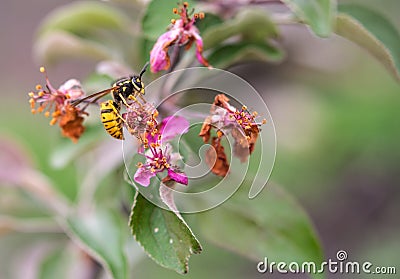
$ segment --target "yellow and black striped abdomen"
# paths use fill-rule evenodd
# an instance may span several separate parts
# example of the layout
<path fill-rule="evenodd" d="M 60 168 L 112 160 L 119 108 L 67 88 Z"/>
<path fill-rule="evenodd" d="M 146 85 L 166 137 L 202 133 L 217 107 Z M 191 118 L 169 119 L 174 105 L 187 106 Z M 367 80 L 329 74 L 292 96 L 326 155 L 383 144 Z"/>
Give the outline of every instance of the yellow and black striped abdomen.
<path fill-rule="evenodd" d="M 118 104 L 111 100 L 101 103 L 101 119 L 105 129 L 109 135 L 110 134 L 113 137 L 117 139 L 123 140 L 124 139 L 123 134 L 122 119 L 118 115 L 120 108 Z"/>

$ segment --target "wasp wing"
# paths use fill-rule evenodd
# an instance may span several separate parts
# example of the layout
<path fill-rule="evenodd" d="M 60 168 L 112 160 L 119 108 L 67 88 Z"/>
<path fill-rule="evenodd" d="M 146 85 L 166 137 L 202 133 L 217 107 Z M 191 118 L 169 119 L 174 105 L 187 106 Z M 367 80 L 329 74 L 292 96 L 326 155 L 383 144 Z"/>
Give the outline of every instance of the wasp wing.
<path fill-rule="evenodd" d="M 81 99 L 75 101 L 71 103 L 73 105 L 71 106 L 76 106 L 85 101 L 90 100 L 91 100 L 91 103 L 93 103 L 97 101 L 99 99 L 105 96 L 114 90 L 119 88 L 119 86 L 115 86 L 110 88 L 109 88 L 96 93 L 92 94 Z"/>

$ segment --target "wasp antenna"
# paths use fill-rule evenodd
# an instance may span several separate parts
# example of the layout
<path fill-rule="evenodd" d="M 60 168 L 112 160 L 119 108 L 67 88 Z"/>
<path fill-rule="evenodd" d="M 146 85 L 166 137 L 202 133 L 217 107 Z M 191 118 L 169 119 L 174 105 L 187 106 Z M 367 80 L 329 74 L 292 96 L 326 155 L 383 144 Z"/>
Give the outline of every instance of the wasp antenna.
<path fill-rule="evenodd" d="M 142 77 L 142 76 L 146 71 L 149 64 L 148 60 L 145 65 L 143 67 L 141 71 L 139 76 L 140 76 L 141 79 Z"/>

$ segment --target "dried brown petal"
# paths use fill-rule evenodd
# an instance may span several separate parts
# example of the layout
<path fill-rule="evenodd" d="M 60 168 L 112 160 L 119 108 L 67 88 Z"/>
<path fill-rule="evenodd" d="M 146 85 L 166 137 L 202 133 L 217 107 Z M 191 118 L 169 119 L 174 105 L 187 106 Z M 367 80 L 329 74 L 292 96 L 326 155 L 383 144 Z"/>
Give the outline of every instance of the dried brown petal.
<path fill-rule="evenodd" d="M 63 135 L 69 138 L 74 142 L 77 142 L 78 140 L 85 130 L 85 127 L 81 123 L 85 120 L 84 119 L 81 115 L 80 117 L 79 109 L 75 107 L 68 105 L 67 105 L 65 109 L 65 113 L 60 116 L 59 126 L 61 127 Z"/>
<path fill-rule="evenodd" d="M 251 125 L 251 128 L 244 131 L 244 135 L 243 132 L 239 128 L 235 128 L 231 130 L 231 134 L 235 140 L 234 145 L 233 151 L 235 156 L 237 157 L 243 162 L 247 161 L 248 156 L 254 151 L 256 141 L 257 141 L 259 130 L 257 124 L 253 124 L 255 125 Z"/>
<path fill-rule="evenodd" d="M 248 138 L 249 148 L 250 154 L 254 151 L 256 140 L 257 142 L 258 135 L 260 131 L 260 130 L 257 124 L 252 124 L 251 127 L 251 129 L 247 130 L 246 133 L 250 138 Z"/>
<path fill-rule="evenodd" d="M 206 143 L 208 143 L 210 138 L 210 133 L 212 128 L 211 121 L 211 117 L 207 117 L 204 122 L 201 128 L 201 130 L 199 134 L 199 136 L 203 138 L 203 142 Z"/>
<path fill-rule="evenodd" d="M 218 94 L 214 100 L 213 107 L 214 109 L 216 105 L 217 106 L 222 107 L 226 109 L 229 109 L 228 102 L 229 102 L 229 98 L 226 95 L 222 94 Z"/>
<path fill-rule="evenodd" d="M 175 184 L 176 182 L 168 175 L 162 179 L 162 183 L 166 186 L 172 188 Z"/>
<path fill-rule="evenodd" d="M 249 143 L 246 137 L 243 133 L 239 128 L 233 128 L 231 132 L 231 134 L 234 139 L 234 145 L 233 150 L 234 156 L 239 158 L 241 162 L 245 162 L 250 154 L 249 147 Z"/>
<path fill-rule="evenodd" d="M 212 146 L 213 148 L 208 149 L 206 153 L 206 163 L 211 167 L 211 171 L 215 174 L 219 176 L 225 177 L 229 170 L 229 164 L 227 160 L 227 157 L 225 153 L 224 148 L 221 144 L 219 139 L 217 137 L 213 137 L 212 140 Z"/>

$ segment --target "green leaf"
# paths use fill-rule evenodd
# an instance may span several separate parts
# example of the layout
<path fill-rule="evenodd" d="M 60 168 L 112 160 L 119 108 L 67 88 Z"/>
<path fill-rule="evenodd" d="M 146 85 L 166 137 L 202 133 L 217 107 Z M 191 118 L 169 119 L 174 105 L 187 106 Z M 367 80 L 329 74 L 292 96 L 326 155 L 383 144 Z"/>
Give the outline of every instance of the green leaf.
<path fill-rule="evenodd" d="M 42 36 L 34 43 L 34 57 L 43 63 L 48 64 L 56 63 L 61 60 L 65 59 L 69 59 L 73 57 L 89 58 L 98 61 L 110 59 L 112 58 L 111 51 L 99 43 L 81 38 L 69 33 L 62 31 L 55 31 Z"/>
<path fill-rule="evenodd" d="M 50 156 L 50 164 L 53 168 L 58 169 L 62 169 L 70 164 L 83 155 L 91 151 L 98 145 L 99 137 L 103 132 L 96 128 L 88 126 L 84 134 L 80 139 L 78 144 L 72 142 L 66 139 L 60 142 L 60 143 L 53 151 Z"/>
<path fill-rule="evenodd" d="M 74 2 L 54 10 L 45 18 L 38 31 L 39 35 L 42 35 L 47 32 L 60 31 L 71 33 L 78 36 L 84 37 L 96 30 L 109 29 L 114 30 L 128 28 L 130 25 L 130 21 L 126 15 L 109 5 L 100 2 L 88 1 L 84 1 L 80 2 Z"/>
<path fill-rule="evenodd" d="M 336 31 L 337 34 L 344 37 L 366 49 L 368 51 L 375 57 L 400 81 L 400 35 L 392 23 L 388 21 L 385 17 L 373 11 L 361 6 L 353 5 L 339 5 L 339 13 L 337 18 Z"/>
<path fill-rule="evenodd" d="M 225 68 L 234 64 L 238 62 L 247 61 L 257 61 L 278 62 L 282 60 L 285 56 L 283 51 L 266 43 L 255 43 L 241 42 L 239 43 L 224 45 L 215 49 L 207 58 L 211 65 L 218 68 Z"/>
<path fill-rule="evenodd" d="M 115 214 L 110 211 L 103 210 L 89 213 L 86 212 L 69 216 L 67 220 L 67 227 L 69 230 L 69 235 L 78 245 L 90 255 L 101 263 L 114 279 L 124 279 L 128 278 L 127 272 L 128 268 L 126 256 L 124 252 L 124 244 L 125 240 L 121 228 L 123 225 Z"/>
<path fill-rule="evenodd" d="M 87 255 L 80 250 L 77 246 L 70 242 L 65 245 L 56 249 L 47 255 L 42 262 L 38 271 L 36 278 L 45 279 L 54 279 L 52 278 L 65 279 L 72 278 L 79 274 L 79 278 L 85 278 L 85 274 L 87 276 L 92 273 L 92 270 L 95 264 L 95 261 L 88 260 Z"/>
<path fill-rule="evenodd" d="M 247 9 L 239 12 L 234 19 L 223 22 L 225 23 L 210 27 L 202 35 L 204 42 L 204 50 L 218 45 L 225 40 L 236 35 L 241 35 L 249 41 L 263 41 L 267 38 L 278 36 L 278 31 L 275 25 L 266 13 L 262 11 L 253 9 Z"/>
<path fill-rule="evenodd" d="M 211 28 L 223 23 L 224 22 L 223 19 L 218 16 L 218 15 L 210 13 L 206 13 L 206 15 L 203 19 L 196 21 L 196 27 L 199 29 L 200 33 L 206 32 L 205 31 L 209 28 Z"/>
<path fill-rule="evenodd" d="M 0 262 L 1 278 L 28 278 L 32 276 L 34 278 L 40 278 L 35 273 L 39 270 L 41 265 L 46 257 L 61 245 L 64 245 L 67 240 L 64 234 L 58 233 L 33 233 L 29 234 L 13 233 L 8 234 L 2 234 L 0 238 Z M 16 268 L 16 266 L 20 266 L 25 268 Z M 58 276 L 52 278 L 63 278 Z"/>
<path fill-rule="evenodd" d="M 219 246 L 259 262 L 268 256 L 268 260 L 278 262 L 282 261 L 287 263 L 313 261 L 318 266 L 323 260 L 323 256 L 319 242 L 310 220 L 305 212 L 287 192 L 275 185 L 267 187 L 254 199 L 248 199 L 247 195 L 249 185 L 245 182 L 229 200 L 217 208 L 198 214 L 198 224 L 202 231 L 205 238 Z M 221 220 L 224 221 L 221 227 Z"/>
<path fill-rule="evenodd" d="M 178 15 L 173 14 L 172 9 L 178 7 L 178 1 L 174 0 L 152 0 L 148 5 L 143 18 L 142 19 L 142 27 L 144 34 L 147 38 L 151 40 L 155 40 L 162 34 L 166 31 L 170 23 L 172 18 L 178 18 Z M 189 3 L 189 9 L 194 6 L 193 1 L 185 1 Z"/>
<path fill-rule="evenodd" d="M 188 269 L 188 261 L 191 254 L 197 254 L 201 252 L 202 248 L 190 229 L 181 217 L 170 211 L 162 209 L 150 202 L 137 191 L 130 219 L 130 225 L 133 235 L 149 256 L 156 262 L 162 266 L 176 271 L 180 273 L 187 273 Z"/>
<path fill-rule="evenodd" d="M 283 0 L 284 3 L 294 12 L 297 17 L 310 26 L 313 32 L 317 35 L 321 37 L 328 37 L 331 33 L 333 29 L 334 20 L 336 15 L 336 0 Z"/>

